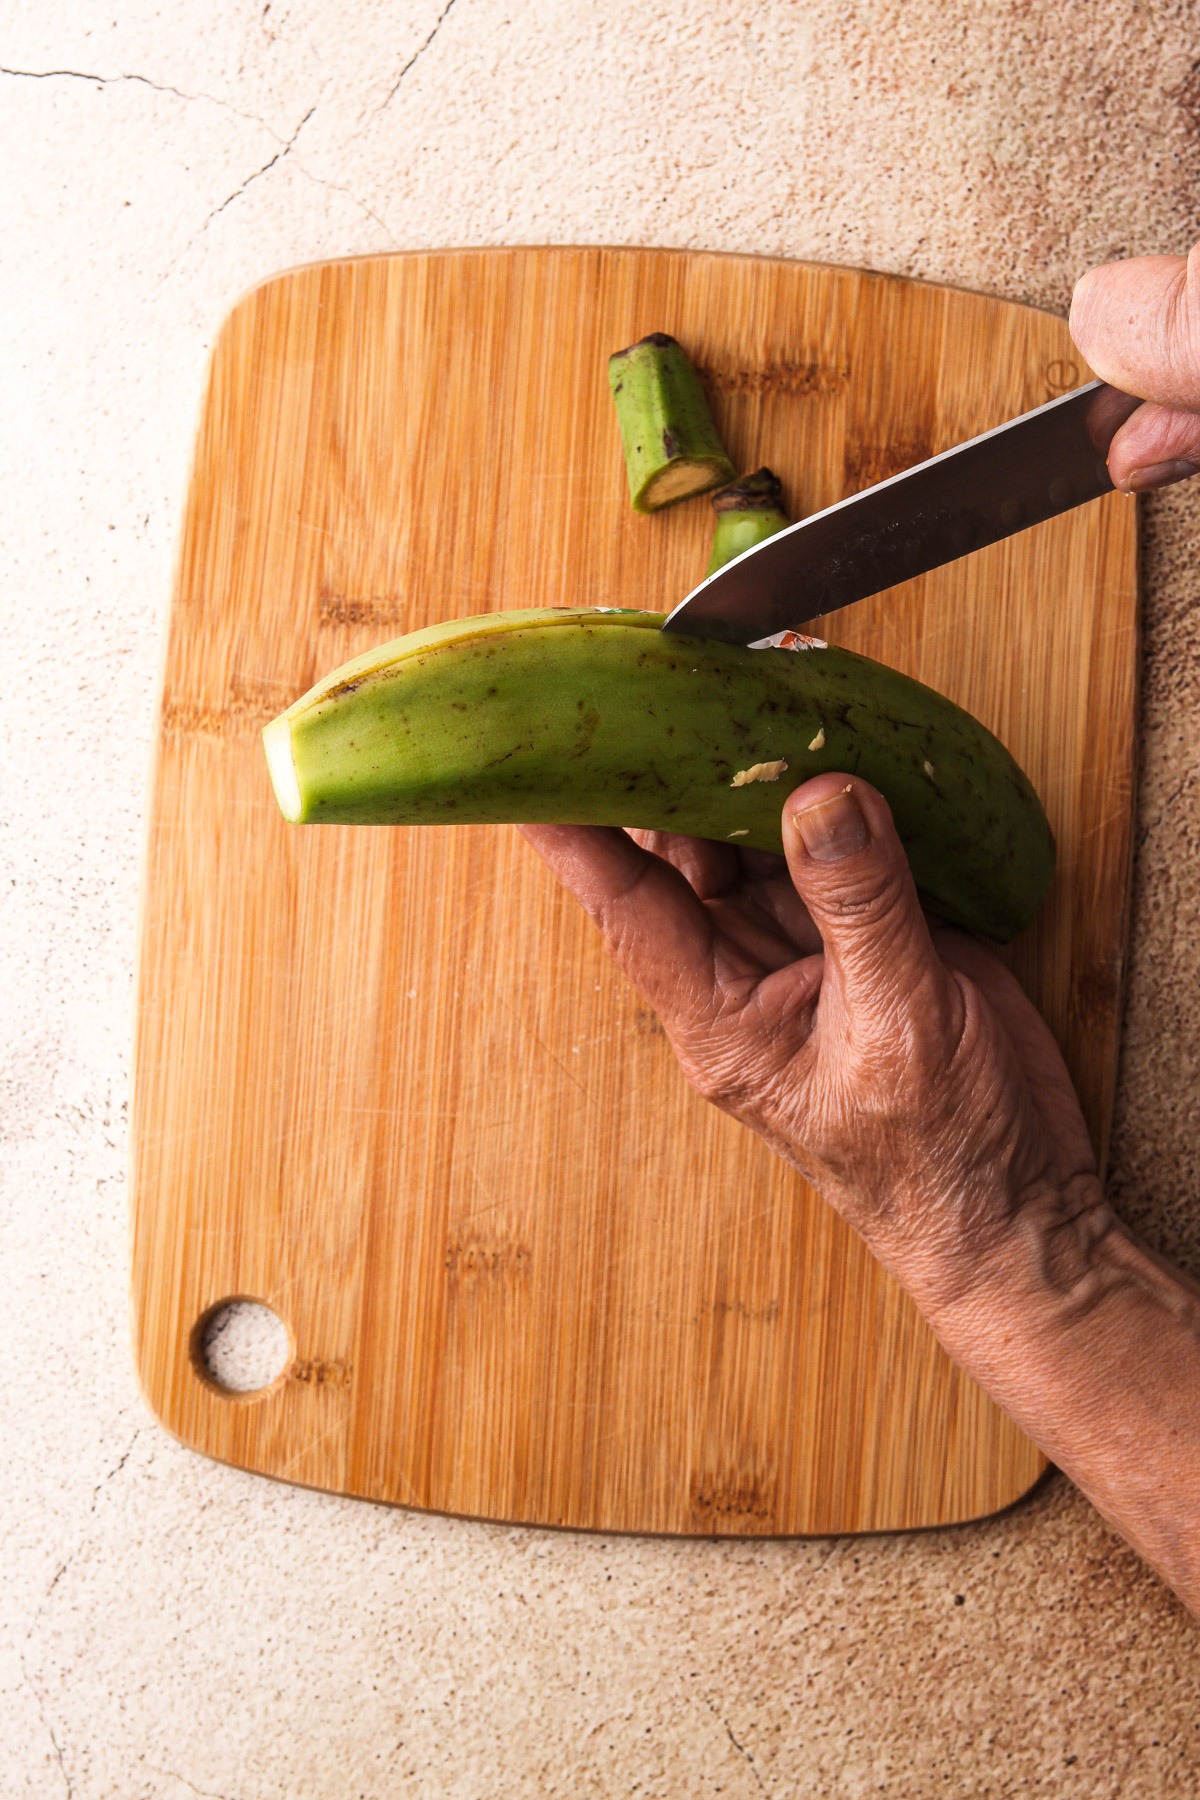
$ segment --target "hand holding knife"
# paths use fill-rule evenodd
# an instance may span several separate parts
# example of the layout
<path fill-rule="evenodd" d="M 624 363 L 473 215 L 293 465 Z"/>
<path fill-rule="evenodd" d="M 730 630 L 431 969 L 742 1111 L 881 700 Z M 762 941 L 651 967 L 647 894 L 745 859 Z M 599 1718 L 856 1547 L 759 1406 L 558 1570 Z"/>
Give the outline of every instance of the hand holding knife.
<path fill-rule="evenodd" d="M 1102 381 L 1091 382 L 818 512 L 748 550 L 697 587 L 669 615 L 662 630 L 753 645 L 887 589 L 1114 490 L 1106 458 L 1114 436 L 1142 401 Z"/>

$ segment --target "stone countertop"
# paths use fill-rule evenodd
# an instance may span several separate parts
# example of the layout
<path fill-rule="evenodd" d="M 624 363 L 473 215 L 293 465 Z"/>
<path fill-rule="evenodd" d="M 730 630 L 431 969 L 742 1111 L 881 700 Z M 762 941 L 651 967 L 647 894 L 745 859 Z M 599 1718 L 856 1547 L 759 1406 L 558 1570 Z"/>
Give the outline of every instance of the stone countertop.
<path fill-rule="evenodd" d="M 319 257 L 403 247 L 606 242 L 761 252 L 896 271 L 1065 310 L 1076 274 L 1113 255 L 1187 248 L 1200 234 L 1200 68 L 1189 0 L 1107 0 L 1067 11 L 1047 0 L 680 0 L 670 9 L 580 0 L 401 0 L 397 5 L 233 0 L 215 7 L 0 3 L 0 305 L 6 753 L 0 762 L 2 1070 L 0 1232 L 13 1378 L 2 1402 L 4 1598 L 0 1611 L 0 1793 L 72 1800 L 372 1800 L 377 1797 L 724 1796 L 1187 1796 L 1200 1785 L 1200 1640 L 1185 1612 L 1057 1473 L 1004 1517 L 951 1532 L 787 1543 L 700 1543 L 558 1535 L 395 1512 L 264 1482 L 188 1454 L 143 1409 L 131 1367 L 126 1296 L 127 1116 L 137 893 L 155 689 L 192 433 L 212 335 L 238 294 L 264 274 Z M 1110 1184 L 1123 1214 L 1166 1252 L 1200 1269 L 1200 932 L 1200 624 L 1195 569 L 1200 483 L 1146 505 L 1142 769 L 1130 982 Z"/>

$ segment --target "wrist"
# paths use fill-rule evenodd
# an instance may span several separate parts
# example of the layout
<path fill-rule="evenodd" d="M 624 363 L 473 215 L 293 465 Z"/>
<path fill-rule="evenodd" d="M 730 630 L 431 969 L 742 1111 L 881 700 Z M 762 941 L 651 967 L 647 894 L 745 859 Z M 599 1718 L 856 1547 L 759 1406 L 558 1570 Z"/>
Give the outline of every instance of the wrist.
<path fill-rule="evenodd" d="M 948 1206 L 923 1204 L 903 1234 L 889 1233 L 890 1242 L 873 1247 L 944 1341 L 977 1332 L 983 1321 L 1014 1314 L 1043 1326 L 1055 1320 L 1064 1326 L 1093 1308 L 1113 1281 L 1115 1244 L 1126 1235 L 1095 1174 L 1074 1176 L 1059 1186 L 1046 1181 L 1014 1193 L 974 1194 Z"/>
<path fill-rule="evenodd" d="M 1094 1175 L 1025 1195 L 1003 1231 L 992 1234 L 983 1255 L 936 1269 L 893 1264 L 948 1352 L 1200 1616 L 1200 1543 L 1193 1525 L 1200 1486 L 1200 1287 L 1137 1239 L 1113 1214 Z"/>

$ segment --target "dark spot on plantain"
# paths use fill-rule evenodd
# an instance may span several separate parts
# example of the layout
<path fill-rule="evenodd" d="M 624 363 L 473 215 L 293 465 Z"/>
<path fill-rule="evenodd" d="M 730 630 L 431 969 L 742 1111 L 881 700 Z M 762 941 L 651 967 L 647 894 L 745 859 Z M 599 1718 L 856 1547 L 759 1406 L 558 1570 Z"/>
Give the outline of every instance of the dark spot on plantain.
<path fill-rule="evenodd" d="M 575 739 L 570 752 L 571 758 L 577 758 L 587 753 L 590 749 L 601 720 L 600 710 L 593 705 L 586 705 L 582 698 L 578 703 L 580 717 L 577 723 Z"/>

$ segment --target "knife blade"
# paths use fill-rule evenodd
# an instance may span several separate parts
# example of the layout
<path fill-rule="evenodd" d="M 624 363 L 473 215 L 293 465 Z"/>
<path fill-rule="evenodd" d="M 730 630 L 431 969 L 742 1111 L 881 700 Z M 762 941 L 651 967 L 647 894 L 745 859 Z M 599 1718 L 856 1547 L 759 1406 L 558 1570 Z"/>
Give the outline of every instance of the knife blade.
<path fill-rule="evenodd" d="M 669 615 L 661 629 L 745 645 L 757 643 L 899 584 L 1112 491 L 1106 460 L 1111 438 L 1142 401 L 1095 380 L 816 513 L 743 553 L 693 590 Z"/>

